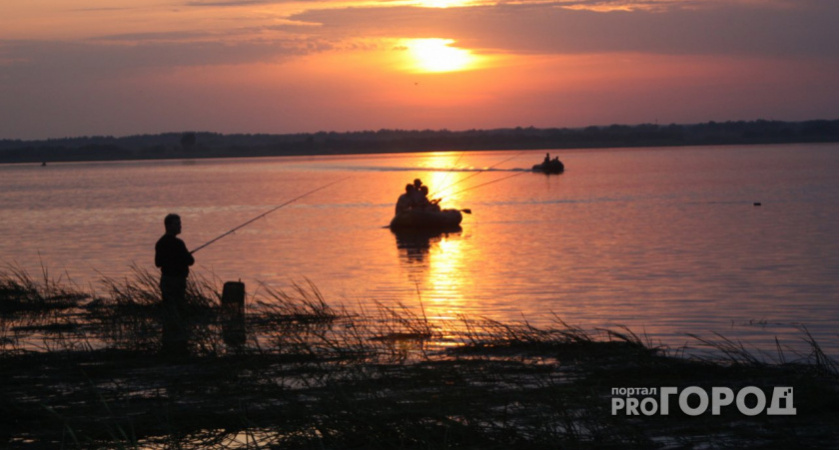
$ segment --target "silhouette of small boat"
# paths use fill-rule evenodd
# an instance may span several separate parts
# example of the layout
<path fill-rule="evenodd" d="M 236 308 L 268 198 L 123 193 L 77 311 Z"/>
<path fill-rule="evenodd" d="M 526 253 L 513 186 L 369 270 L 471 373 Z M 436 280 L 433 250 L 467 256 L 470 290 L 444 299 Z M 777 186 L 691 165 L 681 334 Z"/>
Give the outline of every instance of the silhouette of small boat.
<path fill-rule="evenodd" d="M 462 219 L 461 211 L 454 209 L 445 209 L 440 211 L 416 209 L 412 209 L 396 214 L 391 221 L 389 227 L 393 230 L 406 230 L 410 229 L 423 230 L 438 230 L 445 231 L 449 229 L 455 230 L 458 229 Z"/>
<path fill-rule="evenodd" d="M 547 174 L 559 174 L 563 172 L 565 168 L 563 163 L 557 159 L 554 159 L 547 162 L 544 162 L 540 164 L 537 164 L 532 167 L 532 171 L 537 172 L 541 172 Z"/>

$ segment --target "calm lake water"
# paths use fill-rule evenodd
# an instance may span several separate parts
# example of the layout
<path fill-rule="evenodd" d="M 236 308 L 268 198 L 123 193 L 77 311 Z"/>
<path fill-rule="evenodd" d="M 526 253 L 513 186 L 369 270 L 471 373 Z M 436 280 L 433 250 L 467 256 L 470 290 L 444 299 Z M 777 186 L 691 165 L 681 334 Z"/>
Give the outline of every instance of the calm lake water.
<path fill-rule="evenodd" d="M 171 211 L 182 215 L 186 245 L 193 249 L 230 229 L 297 196 L 336 181 L 342 181 L 287 206 L 196 253 L 195 274 L 224 281 L 242 279 L 252 294 L 261 283 L 282 289 L 309 279 L 331 304 L 354 310 L 401 303 L 436 320 L 457 320 L 460 316 L 485 317 L 507 322 L 526 320 L 538 326 L 555 326 L 557 319 L 588 329 L 621 325 L 673 347 L 695 343 L 686 332 L 714 339 L 714 332 L 775 354 L 775 339 L 800 350 L 805 325 L 827 352 L 836 358 L 838 343 L 838 145 L 769 146 L 578 150 L 553 151 L 567 166 L 561 176 L 538 175 L 525 170 L 542 160 L 545 151 L 461 152 L 220 160 L 1 165 L 0 262 L 23 267 L 38 276 L 44 265 L 52 278 L 61 277 L 96 292 L 101 278 L 131 276 L 131 265 L 153 269 L 153 245 L 163 232 L 162 218 Z M 416 177 L 444 196 L 444 206 L 471 209 L 458 233 L 405 241 L 387 228 L 398 194 Z"/>

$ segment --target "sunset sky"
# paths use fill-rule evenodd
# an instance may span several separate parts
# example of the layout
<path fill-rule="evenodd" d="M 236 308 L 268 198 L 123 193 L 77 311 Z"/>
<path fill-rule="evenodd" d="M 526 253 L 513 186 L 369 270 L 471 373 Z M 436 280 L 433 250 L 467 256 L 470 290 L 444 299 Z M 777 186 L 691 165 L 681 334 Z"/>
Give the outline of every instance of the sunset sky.
<path fill-rule="evenodd" d="M 93 135 L 126 135 L 194 130 L 227 133 L 278 133 L 371 130 L 387 128 L 456 130 L 524 126 L 547 127 L 769 119 L 784 120 L 834 119 L 838 118 L 838 2 L 834 0 L 556 0 L 378 0 L 28 0 L 0 2 L 0 139 L 35 139 Z"/>

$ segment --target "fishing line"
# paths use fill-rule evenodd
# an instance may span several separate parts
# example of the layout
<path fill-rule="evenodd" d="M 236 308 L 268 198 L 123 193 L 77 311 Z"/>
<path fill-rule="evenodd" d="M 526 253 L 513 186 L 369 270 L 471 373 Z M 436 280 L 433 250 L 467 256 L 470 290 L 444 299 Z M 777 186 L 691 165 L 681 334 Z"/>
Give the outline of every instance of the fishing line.
<path fill-rule="evenodd" d="M 453 196 L 465 192 L 481 187 L 501 181 L 528 173 L 523 171 L 497 179 L 467 188 L 448 195 Z"/>
<path fill-rule="evenodd" d="M 345 180 L 350 177 L 343 178 L 305 193 L 267 211 L 245 222 L 198 247 L 189 253 L 193 254 L 200 250 L 225 237 L 267 215 L 283 207 L 307 196 L 331 186 Z"/>
<path fill-rule="evenodd" d="M 462 151 L 459 156 L 457 160 L 452 164 L 452 166 L 447 172 L 440 184 L 444 184 L 444 182 L 448 181 L 449 176 L 450 176 L 457 166 L 460 161 L 463 157 L 466 152 Z M 432 197 L 434 197 L 434 194 L 432 194 Z"/>
<path fill-rule="evenodd" d="M 469 175 L 439 190 L 433 195 L 430 197 L 435 197 L 439 196 L 441 192 L 445 192 L 449 189 L 473 177 L 484 173 L 496 167 L 501 164 L 511 160 L 517 157 L 526 151 L 523 150 L 517 153 L 512 156 L 501 161 L 485 169 Z M 450 196 L 454 194 L 449 194 Z"/>

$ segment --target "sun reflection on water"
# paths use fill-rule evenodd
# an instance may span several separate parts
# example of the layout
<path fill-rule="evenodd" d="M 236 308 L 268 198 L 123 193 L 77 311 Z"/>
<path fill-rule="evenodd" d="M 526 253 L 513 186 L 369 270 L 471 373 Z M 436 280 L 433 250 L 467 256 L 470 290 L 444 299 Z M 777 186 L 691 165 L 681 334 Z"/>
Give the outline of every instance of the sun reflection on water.
<path fill-rule="evenodd" d="M 458 184 L 463 175 L 461 171 L 464 167 L 458 166 L 462 159 L 463 153 L 447 152 L 432 154 L 433 153 L 424 154 L 422 159 L 418 159 L 416 164 L 421 167 L 428 169 L 428 173 L 423 176 L 427 179 L 421 180 L 430 188 L 430 198 L 439 198 L 444 197 L 445 202 L 440 204 L 442 208 L 458 208 L 458 204 L 462 196 L 452 191 Z"/>
<path fill-rule="evenodd" d="M 408 281 L 416 287 L 419 300 L 422 304 L 424 313 L 430 321 L 451 321 L 456 319 L 467 311 L 470 286 L 462 275 L 465 259 L 461 231 L 447 233 L 397 233 L 397 245 L 401 252 L 400 259 Z"/>
<path fill-rule="evenodd" d="M 464 263 L 463 242 L 459 237 L 448 237 L 441 240 L 434 249 L 429 259 L 428 278 L 424 297 L 426 312 L 431 320 L 453 320 L 464 313 L 468 295 L 469 287 L 461 273 Z"/>
<path fill-rule="evenodd" d="M 467 304 L 471 290 L 471 282 L 463 277 L 463 270 L 466 264 L 465 243 L 461 230 L 445 232 L 424 231 L 404 232 L 395 232 L 397 246 L 400 251 L 400 263 L 409 283 L 415 286 L 427 319 L 435 321 L 449 321 L 456 320 L 469 309 Z M 463 152 L 423 153 L 410 163 L 419 170 L 405 181 L 409 182 L 418 177 L 430 190 L 431 198 L 437 198 L 434 194 L 458 183 L 459 176 L 463 174 Z M 440 206 L 445 209 L 458 207 L 460 196 L 455 195 L 447 198 Z"/>

